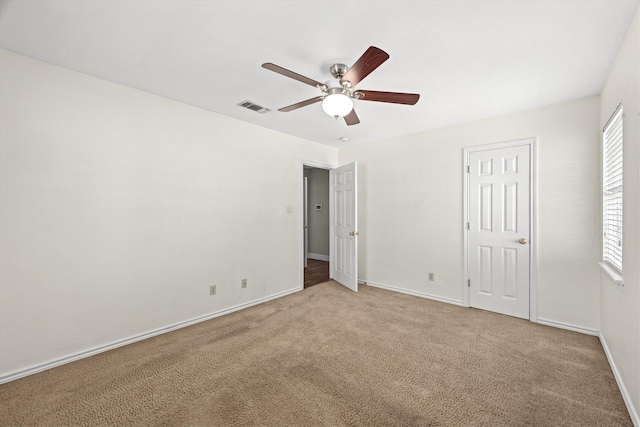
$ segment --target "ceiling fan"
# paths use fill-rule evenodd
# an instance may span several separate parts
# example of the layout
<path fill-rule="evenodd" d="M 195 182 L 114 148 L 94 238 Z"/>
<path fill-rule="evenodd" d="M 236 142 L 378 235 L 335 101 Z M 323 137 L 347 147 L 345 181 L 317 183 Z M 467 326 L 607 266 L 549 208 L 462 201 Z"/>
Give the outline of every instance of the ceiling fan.
<path fill-rule="evenodd" d="M 353 100 L 359 100 L 414 105 L 419 100 L 420 94 L 375 91 L 355 89 L 355 86 L 389 58 L 389 54 L 378 48 L 371 45 L 350 69 L 344 64 L 333 64 L 329 71 L 336 80 L 322 83 L 291 71 L 272 63 L 263 63 L 262 67 L 293 79 L 320 89 L 322 95 L 278 109 L 282 112 L 287 112 L 322 101 L 322 108 L 328 114 L 336 118 L 344 117 L 346 124 L 350 126 L 361 123 L 355 111 Z"/>

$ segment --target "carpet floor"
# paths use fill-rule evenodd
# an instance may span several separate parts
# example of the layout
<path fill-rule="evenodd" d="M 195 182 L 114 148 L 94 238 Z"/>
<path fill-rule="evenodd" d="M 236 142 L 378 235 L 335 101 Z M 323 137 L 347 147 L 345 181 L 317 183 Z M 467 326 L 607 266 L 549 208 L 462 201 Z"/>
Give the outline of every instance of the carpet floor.
<path fill-rule="evenodd" d="M 188 426 L 631 426 L 632 424 L 601 345 L 596 337 L 557 329 L 498 314 L 446 304 L 366 286 L 356 294 L 333 282 L 327 282 L 279 299 L 17 380 L 0 386 L 0 426 L 150 425 Z"/>

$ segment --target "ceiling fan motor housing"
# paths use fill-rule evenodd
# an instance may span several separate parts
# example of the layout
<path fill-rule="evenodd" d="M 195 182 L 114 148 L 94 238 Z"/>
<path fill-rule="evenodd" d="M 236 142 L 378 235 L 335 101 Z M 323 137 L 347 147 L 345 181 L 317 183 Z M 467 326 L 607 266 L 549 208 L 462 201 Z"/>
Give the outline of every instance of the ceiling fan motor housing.
<path fill-rule="evenodd" d="M 349 68 L 346 64 L 336 63 L 331 66 L 329 70 L 331 75 L 335 78 L 338 82 L 334 81 L 328 81 L 324 83 L 324 87 L 321 88 L 323 93 L 327 96 L 335 94 L 342 94 L 352 98 L 351 86 L 349 82 L 340 83 L 339 80 L 348 72 Z"/>
<path fill-rule="evenodd" d="M 341 94 L 351 97 L 351 91 L 345 88 L 341 87 L 328 87 L 327 89 L 322 92 L 326 95 Z"/>

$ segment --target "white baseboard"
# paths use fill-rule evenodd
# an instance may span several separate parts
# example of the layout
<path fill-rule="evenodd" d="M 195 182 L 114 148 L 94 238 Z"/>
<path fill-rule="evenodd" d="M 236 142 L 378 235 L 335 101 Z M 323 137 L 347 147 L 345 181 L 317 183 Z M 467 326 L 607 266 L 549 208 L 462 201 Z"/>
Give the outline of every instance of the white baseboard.
<path fill-rule="evenodd" d="M 314 253 L 309 253 L 307 254 L 307 258 L 308 258 L 316 260 L 329 262 L 331 260 L 330 259 L 329 255 L 318 254 Z"/>
<path fill-rule="evenodd" d="M 636 427 L 640 427 L 640 417 L 638 413 L 639 408 L 635 408 L 623 380 L 610 352 L 604 336 L 600 332 L 599 336 L 600 342 L 602 346 L 619 388 L 633 424 Z"/>
<path fill-rule="evenodd" d="M 302 291 L 301 286 L 297 288 L 282 292 L 215 312 L 154 330 L 114 342 L 89 349 L 44 363 L 4 374 L 0 376 L 0 384 L 2 384 L 63 365 L 101 353 L 143 340 L 202 322 L 253 306 L 297 292 Z"/>
<path fill-rule="evenodd" d="M 38 365 L 5 374 L 0 376 L 0 385 L 5 383 L 50 369 L 149 338 L 189 326 L 218 317 L 294 293 L 301 291 L 300 287 L 238 305 L 229 308 L 165 327 L 80 352 Z M 635 427 L 640 427 L 640 418 L 610 352 L 604 336 L 597 331 L 590 329 L 539 318 L 538 323 L 553 327 L 565 329 L 590 335 L 598 336 L 623 398 L 633 423 Z M 447 303 L 466 307 L 462 301 L 428 294 L 373 282 L 358 280 L 361 284 Z"/>
<path fill-rule="evenodd" d="M 397 287 L 387 285 L 379 283 L 362 280 L 359 280 L 359 283 L 370 286 L 388 290 L 411 295 L 419 297 L 447 303 L 456 305 L 466 307 L 462 301 L 444 297 L 429 294 Z"/>
<path fill-rule="evenodd" d="M 546 319 L 538 318 L 537 323 L 542 324 L 548 326 L 559 328 L 581 333 L 594 336 L 599 336 L 599 331 L 591 329 L 565 323 L 548 320 Z"/>

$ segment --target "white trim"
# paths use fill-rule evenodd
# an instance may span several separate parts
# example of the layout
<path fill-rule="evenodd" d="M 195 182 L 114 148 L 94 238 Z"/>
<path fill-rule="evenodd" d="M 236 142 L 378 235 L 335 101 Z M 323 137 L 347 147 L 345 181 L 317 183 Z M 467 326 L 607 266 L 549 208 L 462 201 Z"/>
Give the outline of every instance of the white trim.
<path fill-rule="evenodd" d="M 330 259 L 329 255 L 327 255 L 312 253 L 308 252 L 310 253 L 307 253 L 307 257 L 310 259 L 329 262 L 331 260 Z"/>
<path fill-rule="evenodd" d="M 463 148 L 463 222 L 462 226 L 463 234 L 463 303 L 464 307 L 470 307 L 470 288 L 469 290 L 470 277 L 468 265 L 468 245 L 469 235 L 468 231 L 469 211 L 469 182 L 470 176 L 469 169 L 470 165 L 469 152 L 467 148 Z"/>
<path fill-rule="evenodd" d="M 470 308 L 470 296 L 468 282 L 470 276 L 468 262 L 468 235 L 467 224 L 469 220 L 469 176 L 468 169 L 470 153 L 475 152 L 514 147 L 526 145 L 530 147 L 530 261 L 529 285 L 530 289 L 529 308 L 529 321 L 538 322 L 538 287 L 537 264 L 538 257 L 537 250 L 537 147 L 537 137 L 468 147 L 463 148 L 463 189 L 464 193 L 463 202 L 463 263 L 464 269 L 463 284 L 463 305 Z"/>
<path fill-rule="evenodd" d="M 333 169 L 337 166 L 330 164 L 322 163 L 313 161 L 305 160 L 301 160 L 301 164 L 304 168 L 304 166 L 315 168 L 329 170 Z"/>
<path fill-rule="evenodd" d="M 298 292 L 302 289 L 296 288 L 278 293 L 262 298 L 205 315 L 137 335 L 82 351 L 47 362 L 4 374 L 0 378 L 0 384 L 2 384 L 63 365 L 108 351 L 163 334 L 187 327 L 202 322 L 234 312 L 294 293 Z"/>
<path fill-rule="evenodd" d="M 537 323 L 548 326 L 567 330 L 593 336 L 599 336 L 599 331 L 592 329 L 574 325 L 561 322 L 554 321 L 546 319 L 538 318 Z"/>
<path fill-rule="evenodd" d="M 605 339 L 602 333 L 599 333 L 599 338 L 605 354 L 609 363 L 622 396 L 628 411 L 633 424 L 636 427 L 640 427 L 640 417 L 637 411 L 638 408 L 634 408 L 633 402 L 620 373 L 615 363 Z"/>
<path fill-rule="evenodd" d="M 333 273 L 335 262 L 335 251 L 333 250 L 335 242 L 335 236 L 334 215 L 335 197 L 334 192 L 333 169 L 331 169 L 329 173 L 329 198 L 330 196 L 329 205 L 329 240 L 330 238 L 329 247 L 329 278 L 332 280 L 334 277 Z"/>
<path fill-rule="evenodd" d="M 538 165 L 537 152 L 537 138 L 531 138 L 531 148 L 530 171 L 531 176 L 530 197 L 530 213 L 531 211 L 530 224 L 531 235 L 530 250 L 530 321 L 534 322 L 538 321 L 538 249 L 537 243 L 538 239 L 537 229 L 538 217 L 538 190 L 537 181 L 538 173 L 537 169 Z"/>
<path fill-rule="evenodd" d="M 300 163 L 299 188 L 299 205 L 303 208 L 304 200 L 304 166 L 308 167 L 329 170 L 329 171 L 333 170 L 336 166 L 308 160 L 301 160 Z M 299 290 L 304 289 L 304 268 L 305 264 L 304 231 L 303 229 L 304 225 L 304 208 L 300 209 L 299 225 L 298 229 L 302 231 L 300 234 L 299 261 L 299 265 L 301 266 L 299 276 Z M 332 238 L 333 232 L 333 227 L 330 220 L 330 239 Z M 332 193 L 332 184 L 330 181 L 330 196 Z M 330 199 L 330 207 L 334 205 Z M 330 241 L 330 249 L 332 246 L 332 241 Z M 331 277 L 331 268 L 330 270 L 330 279 Z"/>
<path fill-rule="evenodd" d="M 623 278 L 620 274 L 603 262 L 598 262 L 598 263 L 602 269 L 606 272 L 615 283 L 620 286 L 624 286 L 624 282 Z"/>
<path fill-rule="evenodd" d="M 397 287 L 369 281 L 359 280 L 358 279 L 358 283 L 370 286 L 410 295 L 433 300 L 441 302 L 455 305 L 465 307 L 465 305 L 463 301 L 429 294 Z"/>

